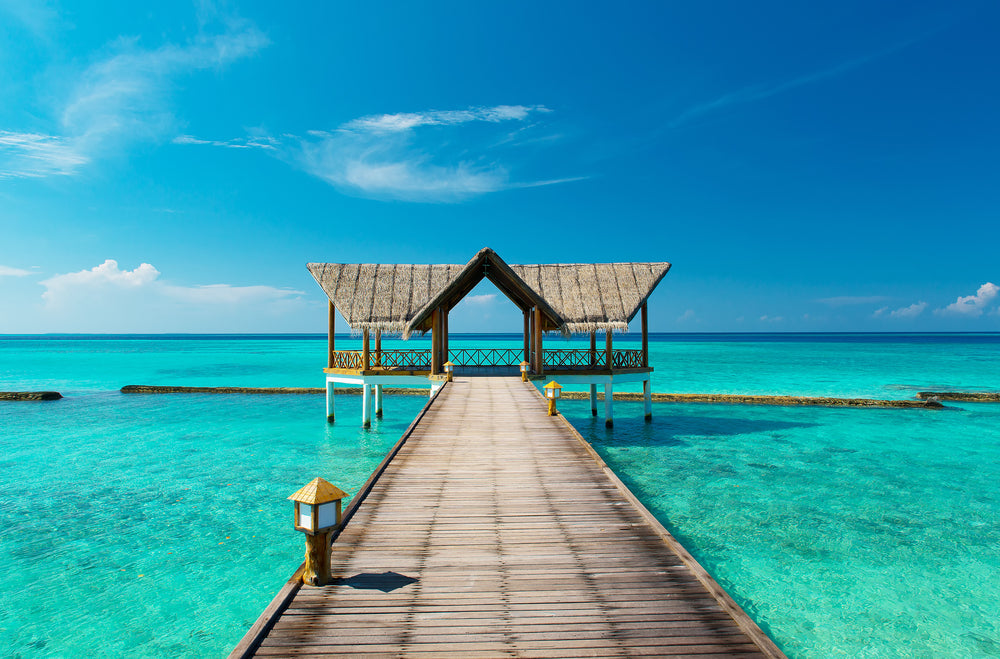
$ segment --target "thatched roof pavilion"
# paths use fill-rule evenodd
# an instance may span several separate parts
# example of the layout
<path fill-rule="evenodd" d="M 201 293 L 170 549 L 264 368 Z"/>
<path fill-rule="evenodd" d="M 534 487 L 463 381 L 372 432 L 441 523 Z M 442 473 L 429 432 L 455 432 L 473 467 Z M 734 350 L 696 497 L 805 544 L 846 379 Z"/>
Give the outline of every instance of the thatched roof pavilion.
<path fill-rule="evenodd" d="M 642 263 L 507 265 L 493 249 L 483 248 L 466 265 L 444 264 L 361 264 L 309 263 L 308 269 L 353 331 L 377 330 L 383 333 L 400 334 L 405 340 L 414 331 L 426 331 L 432 328 L 434 310 L 442 307 L 448 312 L 484 278 L 488 278 L 523 312 L 537 307 L 541 312 L 543 331 L 557 330 L 569 333 L 628 331 L 628 325 L 672 265 L 666 262 Z"/>

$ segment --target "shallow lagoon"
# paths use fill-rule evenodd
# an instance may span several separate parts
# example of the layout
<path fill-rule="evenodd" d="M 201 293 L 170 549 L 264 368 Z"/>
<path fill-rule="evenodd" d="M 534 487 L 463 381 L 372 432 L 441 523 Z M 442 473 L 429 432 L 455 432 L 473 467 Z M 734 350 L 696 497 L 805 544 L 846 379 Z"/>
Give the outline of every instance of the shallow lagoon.
<path fill-rule="evenodd" d="M 0 340 L 0 389 L 61 389 L 63 401 L 0 405 L 0 523 L 6 531 L 0 541 L 0 647 L 12 656 L 217 656 L 229 651 L 301 559 L 302 537 L 290 529 L 287 495 L 317 474 L 351 491 L 361 484 L 425 402 L 424 397 L 386 397 L 386 417 L 369 432 L 359 428 L 360 397 L 339 397 L 337 425 L 325 424 L 322 396 L 124 396 L 115 391 L 124 384 L 319 386 L 326 338 L 148 337 L 144 339 L 50 337 Z M 858 656 L 1000 656 L 998 553 L 1000 405 L 968 405 L 941 411 L 835 409 L 656 404 L 653 424 L 642 423 L 639 404 L 617 403 L 614 432 L 592 418 L 586 402 L 564 401 L 562 409 L 636 493 L 793 657 Z M 765 337 L 671 337 L 651 343 L 655 391 L 909 397 L 917 390 L 953 388 L 997 390 L 1000 337 L 988 336 Z M 454 337 L 452 347 L 482 345 L 483 338 Z M 517 346 L 515 337 L 491 337 L 490 346 Z"/>

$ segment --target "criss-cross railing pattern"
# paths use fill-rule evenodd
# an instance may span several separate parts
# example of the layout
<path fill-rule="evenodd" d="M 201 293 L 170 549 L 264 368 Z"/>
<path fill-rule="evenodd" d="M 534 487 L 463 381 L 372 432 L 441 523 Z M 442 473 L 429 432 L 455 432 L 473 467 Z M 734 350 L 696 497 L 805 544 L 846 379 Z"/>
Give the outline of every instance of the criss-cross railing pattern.
<path fill-rule="evenodd" d="M 643 365 L 643 350 L 613 350 L 612 368 L 616 369 L 629 368 L 641 368 Z"/>
<path fill-rule="evenodd" d="M 525 357 L 522 350 L 513 348 L 462 348 L 449 350 L 449 359 L 457 366 L 504 366 L 517 367 Z M 395 350 L 370 351 L 369 356 L 369 369 L 430 371 L 431 366 L 431 350 L 427 349 Z M 544 349 L 543 354 L 545 368 L 553 370 L 567 369 L 571 370 L 606 369 L 606 352 L 600 349 L 594 353 L 586 349 Z M 363 353 L 358 350 L 341 350 L 332 353 L 332 368 L 358 370 L 363 369 Z M 642 350 L 612 350 L 612 369 L 642 368 Z"/>
<path fill-rule="evenodd" d="M 431 350 L 426 349 L 418 350 L 382 350 L 380 354 L 373 351 L 370 356 L 372 366 L 387 369 L 424 370 L 431 370 Z"/>
<path fill-rule="evenodd" d="M 523 349 L 504 348 L 496 349 L 464 349 L 449 349 L 450 361 L 457 366 L 518 366 L 524 359 Z"/>
<path fill-rule="evenodd" d="M 605 354 L 602 350 L 594 353 L 586 349 L 544 349 L 543 354 L 545 368 L 603 368 L 605 363 Z M 595 360 L 591 362 L 592 355 Z"/>

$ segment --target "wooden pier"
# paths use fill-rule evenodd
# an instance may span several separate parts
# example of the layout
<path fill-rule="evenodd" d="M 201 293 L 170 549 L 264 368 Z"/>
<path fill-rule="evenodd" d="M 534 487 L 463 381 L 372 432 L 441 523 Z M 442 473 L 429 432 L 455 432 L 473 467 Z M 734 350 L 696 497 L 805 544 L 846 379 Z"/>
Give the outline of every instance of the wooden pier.
<path fill-rule="evenodd" d="M 784 657 L 780 650 L 648 512 L 562 416 L 547 417 L 545 403 L 533 385 L 512 377 L 457 378 L 438 393 L 349 508 L 349 518 L 333 545 L 334 584 L 320 587 L 300 586 L 291 580 L 230 656 L 545 657 L 691 656 L 706 657 Z"/>

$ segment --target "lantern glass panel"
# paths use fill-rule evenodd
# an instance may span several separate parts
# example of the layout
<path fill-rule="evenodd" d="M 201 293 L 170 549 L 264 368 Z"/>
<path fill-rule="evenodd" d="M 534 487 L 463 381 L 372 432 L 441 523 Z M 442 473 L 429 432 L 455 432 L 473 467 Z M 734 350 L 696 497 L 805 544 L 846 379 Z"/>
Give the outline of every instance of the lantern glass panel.
<path fill-rule="evenodd" d="M 329 502 L 318 505 L 318 528 L 321 529 L 336 526 L 336 512 L 337 502 Z"/>
<path fill-rule="evenodd" d="M 312 505 L 303 503 L 299 503 L 299 511 L 298 526 L 307 529 L 311 531 L 315 529 L 312 528 Z"/>

